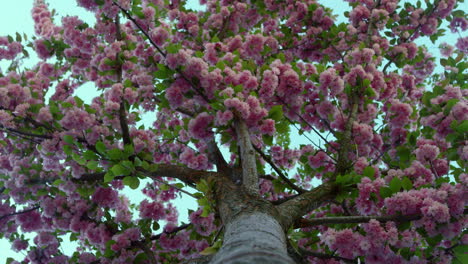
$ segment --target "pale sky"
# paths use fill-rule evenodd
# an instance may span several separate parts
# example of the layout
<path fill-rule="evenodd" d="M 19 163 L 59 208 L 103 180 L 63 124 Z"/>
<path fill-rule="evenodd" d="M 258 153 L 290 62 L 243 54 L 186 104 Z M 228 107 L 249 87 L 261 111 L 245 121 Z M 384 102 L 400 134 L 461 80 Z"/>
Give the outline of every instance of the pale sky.
<path fill-rule="evenodd" d="M 33 0 L 0 0 L 0 36 L 10 35 L 15 36 L 16 32 L 24 33 L 30 37 L 34 34 L 33 22 L 30 13 Z M 80 7 L 77 7 L 74 0 L 46 0 L 50 7 L 54 7 L 60 16 L 73 15 L 77 15 L 83 20 L 92 25 L 95 20 L 93 14 Z M 13 257 L 18 260 L 22 260 L 23 256 L 10 250 L 10 243 L 5 239 L 0 239 L 0 264 L 4 264 L 7 257 Z M 197 207 L 196 202 L 191 199 L 178 199 L 176 204 L 179 208 L 183 208 L 180 212 L 180 220 L 185 221 L 187 218 L 186 209 L 189 208 L 195 209 Z M 320 1 L 330 7 L 335 9 L 335 14 L 339 14 L 337 8 L 347 8 L 347 5 L 340 0 L 331 0 L 327 1 Z M 428 46 L 430 52 L 437 56 L 439 55 L 437 48 L 438 44 L 434 45 L 428 41 L 423 42 Z M 62 247 L 63 251 L 69 253 L 74 251 L 74 246 L 67 247 L 66 242 Z M 138 197 L 134 201 L 143 199 L 141 193 L 133 191 L 130 197 Z M 453 45 L 457 39 L 454 36 L 447 42 Z M 0 62 L 0 67 L 5 70 L 8 65 Z M 197 0 L 190 0 L 192 6 L 196 6 Z M 87 103 L 93 96 L 89 97 L 89 90 L 87 92 Z M 464 3 L 464 10 L 468 10 L 468 3 Z M 307 140 L 297 139 L 303 143 L 307 143 Z M 60 18 L 56 21 L 60 24 Z M 343 19 L 342 14 L 341 10 L 341 19 Z M 94 89 L 91 87 L 88 89 Z"/>

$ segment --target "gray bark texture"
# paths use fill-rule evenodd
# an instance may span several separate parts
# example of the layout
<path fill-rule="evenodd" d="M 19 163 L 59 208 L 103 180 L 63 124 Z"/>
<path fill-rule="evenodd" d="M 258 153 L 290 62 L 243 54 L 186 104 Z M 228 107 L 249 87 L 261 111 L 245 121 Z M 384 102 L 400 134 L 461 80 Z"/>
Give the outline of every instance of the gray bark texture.
<path fill-rule="evenodd" d="M 224 236 L 224 242 L 222 247 L 209 263 L 212 264 L 290 264 L 295 263 L 288 255 L 287 251 L 285 234 L 281 226 L 275 218 L 268 214 L 260 212 L 251 212 L 238 215 L 226 224 L 226 230 Z"/>

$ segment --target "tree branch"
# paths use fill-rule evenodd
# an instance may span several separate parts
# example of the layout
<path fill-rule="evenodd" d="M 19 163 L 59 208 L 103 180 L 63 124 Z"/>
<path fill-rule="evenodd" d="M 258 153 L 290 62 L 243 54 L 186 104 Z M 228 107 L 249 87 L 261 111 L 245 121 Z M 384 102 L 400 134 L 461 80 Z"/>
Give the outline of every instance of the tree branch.
<path fill-rule="evenodd" d="M 156 264 L 157 262 L 154 254 L 143 242 L 139 241 L 135 241 L 131 243 L 138 247 L 147 255 L 149 263 L 152 264 Z"/>
<path fill-rule="evenodd" d="M 305 192 L 307 191 L 297 186 L 289 180 L 287 176 L 285 176 L 282 172 L 266 154 L 261 151 L 262 150 L 253 145 L 253 147 L 258 154 L 267 162 L 284 182 L 293 189 L 297 191 L 300 194 Z"/>
<path fill-rule="evenodd" d="M 132 142 L 129 133 L 129 129 L 126 114 L 125 104 L 125 100 L 123 96 L 122 96 L 119 109 L 119 121 L 121 128 L 124 145 L 131 145 Z M 120 17 L 118 13 L 116 16 L 115 22 L 116 30 L 116 40 L 118 41 L 122 41 L 122 36 L 120 26 Z M 117 67 L 117 81 L 118 83 L 122 83 L 122 76 L 123 72 L 122 69 L 122 65 L 120 62 Z M 120 53 L 117 55 L 120 56 Z"/>
<path fill-rule="evenodd" d="M 420 214 L 416 214 L 412 215 L 408 215 L 402 216 L 404 215 L 382 216 L 352 216 L 332 217 L 328 217 L 309 219 L 301 219 L 295 223 L 294 228 L 303 228 L 320 225 L 335 224 L 360 223 L 364 223 L 368 222 L 373 219 L 374 219 L 380 222 L 389 222 L 387 221 L 404 222 L 418 220 L 422 217 Z"/>
<path fill-rule="evenodd" d="M 22 211 L 12 213 L 1 216 L 0 217 L 0 221 L 4 219 L 5 218 L 12 216 L 21 214 L 31 212 L 29 211 L 33 211 L 41 207 L 39 206 L 34 206 L 34 207 L 27 209 L 26 209 Z"/>
<path fill-rule="evenodd" d="M 247 190 L 253 194 L 258 194 L 258 177 L 256 163 L 255 152 L 252 145 L 249 132 L 247 126 L 244 121 L 237 117 L 236 116 L 234 123 L 240 149 L 241 162 L 242 170 L 242 184 Z"/>
<path fill-rule="evenodd" d="M 218 172 L 222 172 L 223 173 L 228 174 L 228 170 L 230 169 L 221 152 L 215 141 L 214 137 L 211 139 L 206 141 L 208 151 L 208 155 L 209 161 L 215 164 Z"/>
<path fill-rule="evenodd" d="M 127 10 L 114 1 L 113 0 L 113 4 L 117 6 L 132 23 L 147 37 L 151 45 L 156 48 L 159 53 L 165 58 L 167 57 L 167 54 L 153 41 L 149 35 L 138 23 L 131 15 Z M 199 87 L 198 87 L 186 76 L 184 74 L 180 69 L 176 69 L 176 72 L 179 73 L 182 78 L 189 83 L 196 93 L 208 103 L 210 102 L 207 96 L 201 91 Z"/>
<path fill-rule="evenodd" d="M 185 229 L 186 229 L 192 225 L 190 224 L 183 224 L 176 228 L 171 230 L 172 231 L 164 231 L 161 233 L 160 234 L 151 236 L 150 240 L 157 240 L 164 234 L 173 234 Z"/>
<path fill-rule="evenodd" d="M 139 167 L 136 168 L 136 171 L 150 178 L 159 180 L 160 177 L 169 177 L 178 179 L 187 184 L 193 186 L 201 179 L 205 179 L 211 176 L 218 177 L 222 175 L 221 173 L 205 171 L 191 169 L 183 166 L 166 164 L 158 164 L 156 171 L 149 171 Z M 90 173 L 82 174 L 80 178 L 76 181 L 96 181 L 103 180 L 105 172 L 101 172 L 99 173 Z M 115 177 L 116 180 L 121 178 Z"/>
<path fill-rule="evenodd" d="M 330 182 L 327 182 L 309 191 L 299 195 L 281 204 L 276 206 L 281 216 L 282 216 L 280 220 L 283 226 L 290 226 L 298 219 L 304 215 L 315 209 L 319 207 L 325 202 L 332 199 L 335 195 L 335 190 L 336 188 L 334 184 Z"/>
<path fill-rule="evenodd" d="M 301 255 L 310 256 L 317 258 L 324 259 L 334 259 L 339 261 L 343 261 L 346 263 L 360 263 L 356 261 L 355 260 L 341 257 L 323 253 L 315 252 L 314 252 L 300 248 L 299 247 L 299 251 Z"/>
<path fill-rule="evenodd" d="M 328 217 L 309 219 L 301 219 L 297 221 L 294 226 L 296 228 L 303 228 L 320 225 L 333 224 L 363 223 L 369 222 L 370 220 L 374 219 L 380 222 L 386 222 L 391 221 L 400 223 L 405 222 L 418 220 L 422 218 L 422 214 L 413 214 L 409 215 L 373 216 L 346 216 L 332 217 Z M 468 209 L 464 209 L 464 215 L 468 214 Z"/>

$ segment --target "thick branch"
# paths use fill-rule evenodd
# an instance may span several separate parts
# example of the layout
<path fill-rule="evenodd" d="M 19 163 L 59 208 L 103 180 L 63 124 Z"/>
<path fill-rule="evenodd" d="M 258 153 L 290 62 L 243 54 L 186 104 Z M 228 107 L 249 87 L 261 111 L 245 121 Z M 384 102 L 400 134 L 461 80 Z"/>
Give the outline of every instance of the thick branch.
<path fill-rule="evenodd" d="M 244 121 L 243 121 L 236 117 L 235 124 L 235 128 L 238 140 L 238 144 L 240 148 L 240 152 L 242 169 L 242 183 L 245 188 L 253 194 L 258 194 L 258 177 L 256 163 L 255 152 L 253 148 L 247 126 Z"/>
<path fill-rule="evenodd" d="M 208 151 L 208 155 L 209 161 L 215 164 L 217 168 L 217 171 L 220 172 L 227 174 L 229 169 L 230 169 L 221 152 L 215 141 L 214 137 L 211 139 L 206 141 Z"/>
<path fill-rule="evenodd" d="M 334 197 L 335 187 L 333 183 L 327 182 L 305 193 L 299 195 L 277 206 L 276 207 L 280 213 L 283 226 L 290 226 L 298 219 L 304 215 L 315 209 L 319 207 L 325 202 L 333 198 Z"/>
<path fill-rule="evenodd" d="M 422 218 L 422 214 L 413 214 L 409 215 L 373 216 L 349 216 L 331 217 L 327 217 L 311 219 L 301 219 L 295 223 L 295 228 L 304 228 L 318 225 L 335 224 L 362 223 L 365 223 L 370 221 L 370 220 L 374 219 L 380 222 L 386 222 L 391 221 L 400 223 L 405 222 L 418 220 Z M 464 215 L 468 214 L 468 209 L 464 209 Z"/>
<path fill-rule="evenodd" d="M 282 172 L 270 158 L 258 148 L 255 146 L 253 146 L 253 147 L 257 153 L 259 153 L 262 158 L 267 162 L 284 182 L 293 189 L 297 191 L 300 194 L 305 192 L 307 191 L 297 186 L 289 180 L 287 176 L 285 176 Z"/>
<path fill-rule="evenodd" d="M 328 217 L 309 219 L 301 219 L 295 223 L 295 228 L 302 228 L 314 226 L 318 225 L 335 224 L 358 223 L 364 223 L 368 222 L 373 219 L 377 220 L 380 222 L 386 222 L 390 221 L 399 222 L 405 222 L 410 221 L 419 220 L 422 216 L 418 214 L 411 215 L 407 215 L 403 216 L 404 215 L 382 216 L 352 216 L 332 217 Z"/>
<path fill-rule="evenodd" d="M 211 176 L 220 177 L 222 174 L 215 172 L 204 171 L 191 169 L 189 168 L 176 165 L 171 165 L 161 164 L 157 166 L 157 170 L 153 172 L 147 171 L 141 168 L 137 168 L 137 172 L 138 171 L 144 175 L 152 178 L 167 177 L 176 178 L 190 185 L 195 185 L 198 181 L 202 179 L 206 179 Z"/>
<path fill-rule="evenodd" d="M 196 170 L 177 165 L 158 164 L 156 171 L 151 172 L 146 170 L 140 167 L 135 170 L 146 176 L 152 178 L 167 177 L 176 178 L 180 180 L 185 183 L 193 186 L 201 179 L 205 179 L 211 176 L 217 177 L 222 174 L 216 172 L 212 172 Z M 77 181 L 94 181 L 103 180 L 105 172 L 101 172 L 99 173 L 94 173 L 82 174 L 80 179 L 77 179 Z"/>
<path fill-rule="evenodd" d="M 122 95 L 119 110 L 119 121 L 121 128 L 123 141 L 125 145 L 130 145 L 131 141 L 127 119 L 125 107 L 125 100 Z M 120 18 L 119 14 L 117 14 L 115 22 L 116 30 L 116 37 L 117 41 L 121 41 L 122 40 L 122 36 L 120 26 Z M 122 65 L 120 62 L 117 68 L 117 79 L 118 83 L 122 83 L 122 76 L 123 74 L 122 69 Z"/>
<path fill-rule="evenodd" d="M 20 135 L 25 136 L 37 138 L 46 139 L 52 139 L 52 136 L 48 135 L 43 135 L 26 132 L 19 130 L 11 128 L 6 128 L 2 126 L 0 126 L 1 129 L 7 133 L 10 132 Z"/>

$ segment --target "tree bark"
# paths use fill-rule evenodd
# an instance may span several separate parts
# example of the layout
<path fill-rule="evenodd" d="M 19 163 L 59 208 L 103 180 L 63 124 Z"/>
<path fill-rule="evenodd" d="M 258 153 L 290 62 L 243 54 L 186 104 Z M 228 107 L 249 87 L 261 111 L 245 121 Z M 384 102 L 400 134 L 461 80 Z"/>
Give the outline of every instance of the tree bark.
<path fill-rule="evenodd" d="M 243 186 L 237 185 L 231 182 L 227 176 L 222 177 L 212 178 L 216 183 L 217 188 L 214 191 L 217 207 L 220 217 L 225 228 L 222 247 L 209 263 L 214 264 L 236 264 L 249 263 L 268 264 L 272 263 L 277 264 L 289 264 L 295 262 L 288 256 L 285 232 L 288 227 L 282 225 L 279 219 L 281 218 L 277 209 L 269 202 L 250 192 Z"/>
<path fill-rule="evenodd" d="M 289 264 L 294 262 L 289 256 L 287 252 L 285 233 L 277 220 L 272 216 L 263 212 L 255 211 L 256 212 L 245 213 L 233 218 L 230 222 L 226 224 L 226 230 L 224 236 L 224 242 L 222 247 L 209 264 L 264 264 Z"/>

